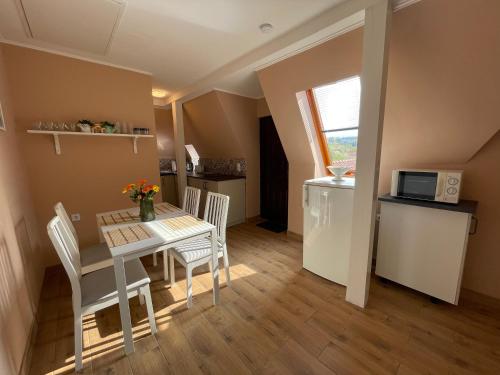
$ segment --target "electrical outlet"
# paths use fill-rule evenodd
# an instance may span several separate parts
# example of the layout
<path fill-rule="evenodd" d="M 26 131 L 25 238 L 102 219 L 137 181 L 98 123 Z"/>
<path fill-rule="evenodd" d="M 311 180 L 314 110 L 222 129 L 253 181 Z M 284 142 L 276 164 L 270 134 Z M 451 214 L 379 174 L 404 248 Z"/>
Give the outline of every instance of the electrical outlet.
<path fill-rule="evenodd" d="M 71 214 L 71 220 L 74 222 L 79 222 L 80 220 L 80 214 L 78 213 L 73 213 L 75 214 Z"/>

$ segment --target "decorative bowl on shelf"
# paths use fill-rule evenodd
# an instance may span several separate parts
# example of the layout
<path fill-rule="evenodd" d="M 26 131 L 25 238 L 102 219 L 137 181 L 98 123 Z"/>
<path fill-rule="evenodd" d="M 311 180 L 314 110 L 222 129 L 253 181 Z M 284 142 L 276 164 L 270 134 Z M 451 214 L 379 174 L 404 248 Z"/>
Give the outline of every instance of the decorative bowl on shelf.
<path fill-rule="evenodd" d="M 351 170 L 351 168 L 345 167 L 341 167 L 327 166 L 327 169 L 334 175 L 333 180 L 342 180 L 344 175 Z"/>

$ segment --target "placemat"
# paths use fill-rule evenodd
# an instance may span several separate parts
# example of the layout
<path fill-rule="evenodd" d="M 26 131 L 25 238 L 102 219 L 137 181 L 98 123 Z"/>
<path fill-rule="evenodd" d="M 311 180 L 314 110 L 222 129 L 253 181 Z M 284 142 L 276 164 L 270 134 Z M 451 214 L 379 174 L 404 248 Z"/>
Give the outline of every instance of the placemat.
<path fill-rule="evenodd" d="M 141 224 L 131 226 L 122 228 L 118 228 L 110 231 L 104 232 L 104 236 L 107 244 L 109 248 L 112 248 L 129 244 L 148 239 L 152 237 L 151 233 L 145 226 Z"/>
<path fill-rule="evenodd" d="M 167 203 L 163 202 L 165 203 L 156 204 L 154 205 L 155 213 L 156 215 L 160 215 L 164 214 L 173 213 L 181 211 L 181 209 L 168 203 Z"/>
<path fill-rule="evenodd" d="M 130 211 L 124 211 L 115 213 L 99 216 L 99 225 L 101 226 L 108 225 L 123 224 L 140 220 L 138 215 Z"/>
<path fill-rule="evenodd" d="M 200 225 L 204 221 L 202 220 L 194 217 L 190 215 L 186 215 L 182 216 L 176 217 L 166 219 L 161 221 L 162 223 L 170 229 L 175 230 L 183 230 L 192 227 Z"/>

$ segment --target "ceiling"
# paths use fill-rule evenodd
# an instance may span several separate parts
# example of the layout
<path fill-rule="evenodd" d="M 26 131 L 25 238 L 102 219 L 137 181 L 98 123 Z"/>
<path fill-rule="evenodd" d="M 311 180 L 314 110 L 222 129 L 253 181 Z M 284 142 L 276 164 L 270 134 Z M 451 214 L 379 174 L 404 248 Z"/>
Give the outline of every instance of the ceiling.
<path fill-rule="evenodd" d="M 151 73 L 153 77 L 154 86 L 173 93 L 193 84 L 228 63 L 296 27 L 345 0 L 139 0 L 0 0 L 0 34 L 5 40 L 112 64 Z M 243 83 L 251 94 L 260 95 L 260 86 L 246 76 Z M 270 23 L 275 27 L 271 33 L 263 33 L 258 29 L 261 23 Z"/>
<path fill-rule="evenodd" d="M 374 2 L 370 0 L 49 0 L 0 0 L 0 40 L 7 42 L 151 74 L 153 78 L 153 88 L 166 90 L 165 104 L 174 99 L 187 98 L 187 94 L 216 88 L 252 97 L 261 97 L 262 93 L 255 71 L 258 67 L 297 52 L 362 24 L 363 14 L 358 13 L 343 19 L 342 14 L 351 14 L 352 9 L 361 9 L 360 4 Z M 420 0 L 393 0 L 395 10 Z M 258 26 L 268 22 L 274 27 L 271 33 L 262 33 Z"/>

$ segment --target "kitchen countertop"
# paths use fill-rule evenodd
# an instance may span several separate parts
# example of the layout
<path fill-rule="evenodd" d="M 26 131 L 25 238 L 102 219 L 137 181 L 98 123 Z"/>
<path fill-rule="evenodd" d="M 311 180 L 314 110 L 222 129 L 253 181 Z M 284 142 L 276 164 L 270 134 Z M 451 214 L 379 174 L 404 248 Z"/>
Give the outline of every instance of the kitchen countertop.
<path fill-rule="evenodd" d="M 175 175 L 178 173 L 172 171 L 166 170 L 160 170 L 160 176 Z"/>
<path fill-rule="evenodd" d="M 246 177 L 244 176 L 227 175 L 208 173 L 199 174 L 187 172 L 187 177 L 189 177 L 207 180 L 212 181 L 223 181 L 239 179 L 246 179 Z M 172 175 L 177 175 L 177 173 L 175 172 L 165 170 L 161 170 L 160 173 L 161 176 Z"/>
<path fill-rule="evenodd" d="M 377 200 L 385 202 L 410 205 L 444 210 L 474 214 L 477 208 L 478 202 L 473 200 L 460 200 L 458 204 L 455 204 L 439 202 L 421 200 L 402 198 L 394 197 L 389 194 L 382 195 Z"/>

